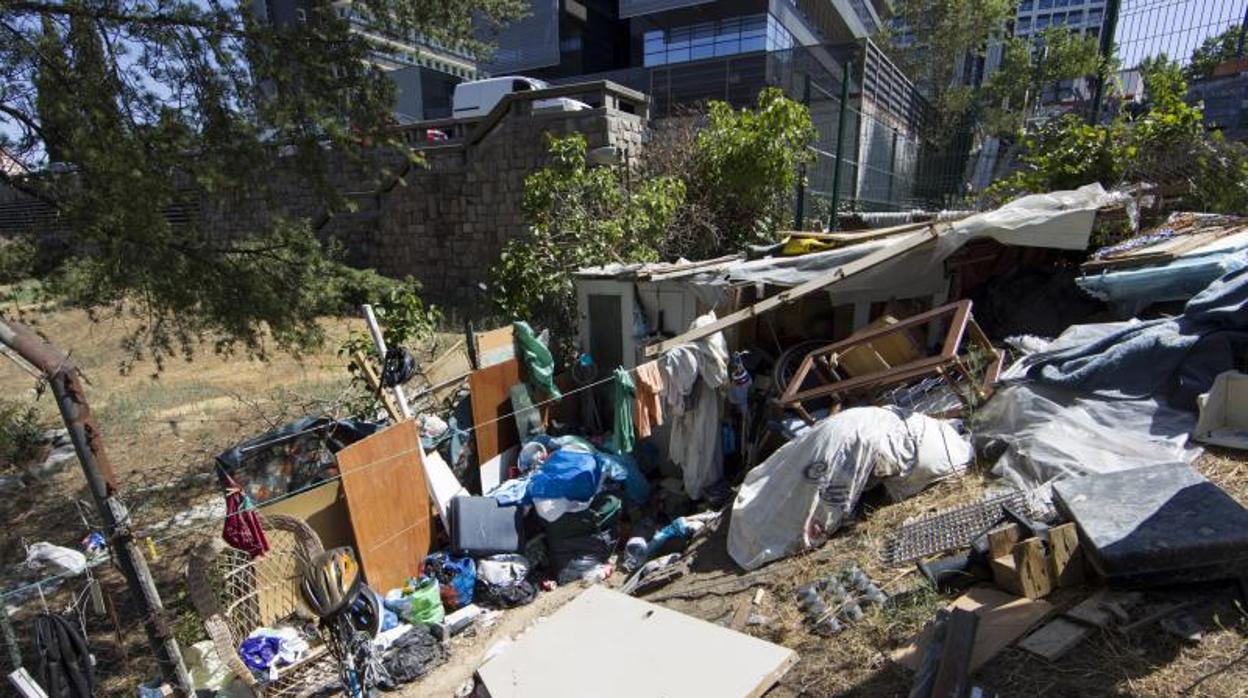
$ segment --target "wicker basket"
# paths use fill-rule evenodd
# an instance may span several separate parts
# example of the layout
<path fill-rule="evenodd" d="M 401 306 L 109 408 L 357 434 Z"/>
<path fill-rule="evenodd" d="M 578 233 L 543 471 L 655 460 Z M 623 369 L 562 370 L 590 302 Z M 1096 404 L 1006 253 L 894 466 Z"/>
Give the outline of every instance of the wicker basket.
<path fill-rule="evenodd" d="M 315 643 L 302 661 L 280 668 L 276 680 L 260 681 L 244 663 L 238 652 L 240 644 L 253 630 L 295 616 L 311 621 L 315 618 L 303 602 L 300 587 L 301 573 L 307 563 L 323 550 L 318 535 L 305 522 L 292 516 L 272 514 L 260 518 L 272 549 L 263 556 L 253 560 L 249 554 L 229 547 L 219 538 L 204 543 L 194 551 L 187 569 L 187 582 L 189 594 L 222 661 L 258 696 L 300 696 L 313 694 L 335 684 L 338 679 L 336 662 L 323 643 Z"/>

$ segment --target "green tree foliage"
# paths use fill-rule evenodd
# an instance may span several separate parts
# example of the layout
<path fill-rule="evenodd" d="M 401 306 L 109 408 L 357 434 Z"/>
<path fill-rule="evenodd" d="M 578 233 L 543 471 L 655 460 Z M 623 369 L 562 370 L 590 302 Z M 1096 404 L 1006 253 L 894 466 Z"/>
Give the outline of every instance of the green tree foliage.
<path fill-rule="evenodd" d="M 991 134 L 1004 137 L 1017 135 L 1023 128 L 1028 115 L 1045 88 L 1054 85 L 1060 81 L 1094 76 L 1104 69 L 1097 39 L 1089 36 L 1081 36 L 1061 28 L 1050 28 L 1032 38 L 1010 37 L 1004 40 L 1002 48 L 1002 60 L 997 70 L 986 80 L 981 98 L 986 106 L 984 113 L 986 130 Z"/>
<path fill-rule="evenodd" d="M 757 108 L 737 110 L 722 102 L 711 102 L 706 113 L 690 114 L 659 130 L 647 147 L 635 172 L 626 173 L 617 167 L 590 167 L 586 161 L 586 143 L 581 135 L 550 139 L 551 164 L 526 178 L 523 208 L 530 226 L 529 234 L 508 244 L 493 272 L 495 302 L 505 314 L 551 328 L 555 337 L 574 337 L 576 312 L 572 272 L 583 267 L 615 263 L 649 262 L 680 257 L 699 259 L 742 250 L 746 245 L 770 238 L 787 216 L 800 165 L 811 158 L 809 147 L 817 136 L 808 110 L 773 87 L 760 92 Z"/>
<path fill-rule="evenodd" d="M 329 1 L 310 4 L 305 20 L 278 27 L 257 20 L 242 0 L 116 0 L 112 2 L 7 0 L 0 4 L 0 149 L 38 174 L 30 176 L 0 169 L 0 180 L 52 204 L 71 236 L 67 254 L 45 285 L 83 305 L 126 307 L 145 320 L 129 344 L 136 356 L 189 352 L 197 339 L 213 338 L 223 350 L 239 346 L 263 354 L 263 338 L 271 334 L 280 345 L 297 349 L 320 340 L 315 317 L 342 304 L 342 294 L 376 293 L 386 284 L 343 266 L 336 243 L 320 239 L 306 221 L 277 218 L 251 229 L 227 232 L 207 229 L 194 214 L 175 224 L 167 213 L 193 212 L 208 201 L 230 211 L 232 204 L 268 198 L 272 210 L 281 210 L 270 185 L 292 175 L 313 186 L 328 213 L 350 209 L 328 186 L 327 169 L 346 160 L 368 166 L 379 181 L 387 177 L 379 152 L 409 154 L 392 129 L 393 84 L 366 60 L 371 47 Z M 476 18 L 496 25 L 522 15 L 523 0 L 371 0 L 351 6 L 371 34 L 421 37 L 471 51 L 487 51 L 474 30 Z"/>
<path fill-rule="evenodd" d="M 897 0 L 894 4 L 895 14 L 913 33 L 913 39 L 908 41 L 895 34 L 887 34 L 881 38 L 895 62 L 930 97 L 937 112 L 933 135 L 939 138 L 951 138 L 955 125 L 975 105 L 974 89 L 961 84 L 957 71 L 963 59 L 984 57 L 990 38 L 1001 36 L 1007 20 L 1015 14 L 1016 0 Z"/>
<path fill-rule="evenodd" d="M 38 456 L 42 442 L 43 429 L 40 427 L 35 410 L 28 405 L 0 398 L 0 470 L 16 469 L 29 464 Z"/>
<path fill-rule="evenodd" d="M 1238 53 L 1240 37 L 1240 25 L 1236 24 L 1230 26 L 1219 34 L 1207 37 L 1193 52 L 1188 65 L 1184 70 L 1184 77 L 1190 81 L 1210 76 L 1218 64 L 1237 57 Z"/>
<path fill-rule="evenodd" d="M 579 268 L 614 263 L 657 261 L 659 246 L 685 194 L 684 182 L 674 177 L 655 177 L 627 183 L 622 168 L 613 166 L 593 167 L 586 160 L 587 147 L 584 135 L 574 134 L 564 137 L 549 137 L 550 164 L 526 177 L 522 207 L 530 226 L 527 234 L 508 243 L 491 275 L 495 282 L 493 297 L 500 309 L 510 317 L 527 319 L 550 329 L 556 338 L 575 337 L 576 313 L 572 273 Z"/>
<path fill-rule="evenodd" d="M 987 198 L 997 201 L 1020 194 L 1075 188 L 1095 181 L 1109 187 L 1128 180 L 1166 184 L 1186 184 L 1189 191 L 1187 206 L 1200 210 L 1239 214 L 1248 209 L 1248 150 L 1242 144 L 1225 142 L 1219 134 L 1206 134 L 1201 110 L 1183 101 L 1188 88 L 1179 65 L 1163 54 L 1142 63 L 1140 67 L 1147 97 L 1142 111 L 1132 115 L 1122 113 L 1106 124 L 1089 125 L 1077 115 L 1068 114 L 1043 124 L 1023 138 L 1022 169 L 988 189 Z"/>
<path fill-rule="evenodd" d="M 692 239 L 687 247 L 675 252 L 695 258 L 741 249 L 747 244 L 767 239 L 786 219 L 801 164 L 811 162 L 814 157 L 809 148 L 818 137 L 809 112 L 802 104 L 787 98 L 779 88 L 767 88 L 759 94 L 757 108 L 736 110 L 726 103 L 716 101 L 710 104 L 706 126 L 697 134 L 693 154 L 693 167 L 686 178 L 686 187 L 705 202 L 719 235 L 712 239 Z"/>

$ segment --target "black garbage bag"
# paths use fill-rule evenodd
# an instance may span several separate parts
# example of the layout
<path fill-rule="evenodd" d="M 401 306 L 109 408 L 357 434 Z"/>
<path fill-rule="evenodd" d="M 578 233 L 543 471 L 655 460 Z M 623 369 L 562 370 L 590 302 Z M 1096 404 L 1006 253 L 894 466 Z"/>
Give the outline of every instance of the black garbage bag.
<path fill-rule="evenodd" d="M 413 628 L 398 638 L 383 654 L 382 661 L 386 676 L 382 677 L 379 687 L 385 690 L 395 690 L 424 676 L 434 668 L 446 662 L 447 652 L 439 640 L 432 635 L 428 627 L 421 626 Z"/>

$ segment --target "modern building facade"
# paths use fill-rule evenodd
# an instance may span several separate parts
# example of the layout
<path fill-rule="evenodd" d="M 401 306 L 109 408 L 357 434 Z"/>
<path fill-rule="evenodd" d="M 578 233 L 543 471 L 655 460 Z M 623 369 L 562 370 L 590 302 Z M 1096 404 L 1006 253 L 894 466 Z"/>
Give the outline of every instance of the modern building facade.
<path fill-rule="evenodd" d="M 493 75 L 517 73 L 550 80 L 687 63 L 711 59 L 787 50 L 793 47 L 848 43 L 871 36 L 891 14 L 891 0 L 530 0 L 531 15 L 503 31 L 496 39 L 498 48 L 493 57 L 481 66 Z"/>
<path fill-rule="evenodd" d="M 371 48 L 369 60 L 388 75 L 396 84 L 399 94 L 395 117 L 404 122 L 447 117 L 451 114 L 451 95 L 455 84 L 478 77 L 477 57 L 465 51 L 445 46 L 422 35 L 399 36 L 384 34 L 369 26 L 352 0 L 338 0 L 331 5 L 338 16 L 349 21 L 353 31 L 367 39 Z M 251 0 L 254 16 L 278 27 L 306 21 L 313 7 L 313 0 Z"/>

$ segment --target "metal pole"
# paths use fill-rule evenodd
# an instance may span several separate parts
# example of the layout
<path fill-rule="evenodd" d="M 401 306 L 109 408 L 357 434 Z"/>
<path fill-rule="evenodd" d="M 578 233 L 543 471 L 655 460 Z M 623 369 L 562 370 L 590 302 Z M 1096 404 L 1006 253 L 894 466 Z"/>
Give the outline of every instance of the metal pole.
<path fill-rule="evenodd" d="M 796 194 L 795 209 L 794 230 L 802 231 L 804 220 L 806 164 L 803 160 L 799 167 L 798 179 L 796 183 Z M 811 77 L 807 71 L 804 75 L 804 82 L 802 104 L 809 110 L 811 86 Z"/>
<path fill-rule="evenodd" d="M 145 629 L 163 678 L 181 696 L 193 695 L 193 685 L 182 659 L 177 642 L 165 617 L 163 605 L 139 543 L 134 537 L 127 509 L 119 500 L 116 476 L 104 448 L 101 432 L 94 420 L 76 367 L 66 355 L 21 324 L 0 320 L 0 341 L 42 372 L 49 382 L 104 526 L 113 558 L 126 579 L 135 603 L 142 610 Z"/>
<path fill-rule="evenodd" d="M 379 325 L 376 319 L 372 306 L 364 303 L 361 307 L 367 324 L 379 356 L 384 364 L 387 353 L 387 347 Z M 401 385 L 395 385 L 393 389 L 399 409 L 403 419 L 408 419 L 412 417 L 412 413 Z"/>
<path fill-rule="evenodd" d="M 1103 64 L 1098 73 L 1093 100 L 1090 123 L 1094 124 L 1099 123 L 1109 62 L 1113 54 L 1115 37 L 1119 15 L 1121 0 L 1107 0 L 1106 15 L 1100 38 L 1100 48 Z"/>
<path fill-rule="evenodd" d="M 843 65 L 838 122 L 835 165 L 832 190 L 832 205 L 830 229 L 839 229 L 839 214 L 842 159 L 844 151 L 844 133 L 848 112 L 849 83 L 851 72 L 852 61 L 847 60 Z"/>

